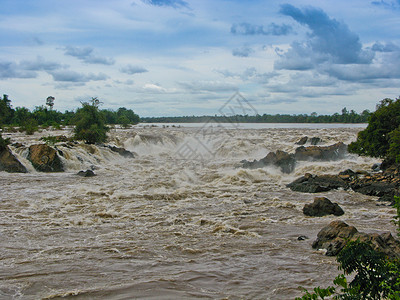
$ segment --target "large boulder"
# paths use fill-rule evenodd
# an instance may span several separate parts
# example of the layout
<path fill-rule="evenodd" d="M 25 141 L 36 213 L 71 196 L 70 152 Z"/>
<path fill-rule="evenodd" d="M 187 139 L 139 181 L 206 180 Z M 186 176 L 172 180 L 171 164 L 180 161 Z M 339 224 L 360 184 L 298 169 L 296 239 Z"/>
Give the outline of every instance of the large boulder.
<path fill-rule="evenodd" d="M 28 158 L 36 170 L 42 172 L 63 172 L 64 168 L 61 160 L 59 156 L 57 151 L 53 148 L 45 144 L 37 144 L 29 147 L 29 151 Z"/>
<path fill-rule="evenodd" d="M 288 184 L 287 187 L 294 191 L 308 193 L 313 193 L 324 192 L 329 191 L 333 189 L 340 189 L 338 188 L 348 189 L 349 187 L 348 183 L 336 175 L 324 175 L 318 176 L 307 173 L 303 176 Z"/>
<path fill-rule="evenodd" d="M 323 216 L 332 214 L 336 216 L 340 216 L 344 214 L 344 212 L 342 208 L 336 203 L 332 203 L 328 198 L 324 197 L 314 197 L 314 202 L 310 204 L 306 204 L 303 208 L 303 213 L 308 216 L 321 217 Z"/>
<path fill-rule="evenodd" d="M 344 248 L 348 241 L 353 241 L 358 240 L 361 242 L 369 242 L 375 250 L 380 251 L 392 258 L 400 258 L 400 242 L 394 238 L 389 232 L 378 234 L 374 233 L 370 234 L 359 232 L 354 226 L 350 226 L 342 221 L 334 221 L 322 229 L 317 235 L 317 239 L 313 242 L 312 247 L 316 249 L 327 249 L 326 256 L 335 256 Z"/>
<path fill-rule="evenodd" d="M 340 142 L 333 145 L 324 147 L 320 146 L 312 146 L 306 147 L 302 146 L 297 148 L 294 155 L 296 160 L 301 161 L 321 161 L 338 160 L 343 158 L 347 152 L 347 145 L 341 142 Z"/>
<path fill-rule="evenodd" d="M 12 153 L 9 147 L 5 147 L 1 152 L 0 150 L 0 171 L 4 171 L 12 173 L 27 173 L 27 169 L 21 163 Z"/>
<path fill-rule="evenodd" d="M 273 165 L 279 167 L 283 173 L 290 173 L 294 170 L 295 166 L 295 160 L 293 155 L 281 150 L 277 150 L 276 152 L 271 152 L 265 157 L 259 160 L 249 161 L 246 160 L 242 161 L 244 168 L 250 168 L 252 169 L 257 168 L 261 168 L 266 166 Z"/>

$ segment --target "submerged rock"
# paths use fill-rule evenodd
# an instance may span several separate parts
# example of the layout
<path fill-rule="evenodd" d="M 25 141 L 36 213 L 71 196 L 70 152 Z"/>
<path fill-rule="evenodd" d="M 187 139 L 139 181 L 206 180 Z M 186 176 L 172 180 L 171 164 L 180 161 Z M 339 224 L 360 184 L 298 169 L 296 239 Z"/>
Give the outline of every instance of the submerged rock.
<path fill-rule="evenodd" d="M 80 171 L 76 174 L 79 176 L 84 177 L 93 177 L 97 175 L 91 170 L 82 171 L 84 170 Z"/>
<path fill-rule="evenodd" d="M 0 152 L 0 171 L 5 171 L 11 173 L 27 173 L 27 169 L 22 164 L 12 153 L 9 147 L 5 147 L 5 149 L 1 151 Z"/>
<path fill-rule="evenodd" d="M 305 136 L 303 137 L 298 141 L 294 144 L 301 145 L 305 145 L 308 139 L 308 138 L 309 137 Z"/>
<path fill-rule="evenodd" d="M 308 216 L 321 217 L 323 216 L 332 214 L 336 216 L 340 216 L 344 214 L 344 212 L 342 208 L 336 203 L 332 203 L 328 198 L 324 197 L 314 197 L 314 202 L 310 204 L 306 204 L 303 208 L 303 213 Z"/>
<path fill-rule="evenodd" d="M 61 160 L 59 156 L 57 151 L 53 148 L 45 144 L 37 144 L 29 147 L 28 159 L 32 164 L 37 171 L 44 172 L 63 172 L 64 168 Z"/>
<path fill-rule="evenodd" d="M 327 249 L 326 256 L 336 256 L 344 247 L 348 241 L 353 241 L 358 240 L 361 242 L 370 242 L 374 250 L 382 252 L 392 258 L 400 258 L 400 241 L 396 240 L 389 232 L 378 234 L 374 233 L 370 234 L 359 232 L 354 226 L 350 226 L 342 221 L 333 221 L 327 226 L 321 229 L 321 230 L 317 235 L 317 239 L 313 242 L 312 247 L 316 249 Z"/>

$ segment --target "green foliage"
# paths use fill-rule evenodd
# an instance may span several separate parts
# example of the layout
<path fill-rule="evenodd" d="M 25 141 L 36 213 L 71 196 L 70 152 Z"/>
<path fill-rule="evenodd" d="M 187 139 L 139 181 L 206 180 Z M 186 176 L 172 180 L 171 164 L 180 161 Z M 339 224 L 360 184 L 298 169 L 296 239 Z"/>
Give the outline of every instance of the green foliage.
<path fill-rule="evenodd" d="M 28 118 L 26 121 L 22 122 L 22 126 L 21 124 L 20 129 L 21 132 L 25 131 L 27 135 L 33 135 L 34 133 L 34 132 L 38 131 L 38 124 L 36 120 L 32 118 Z"/>
<path fill-rule="evenodd" d="M 10 143 L 10 139 L 8 138 L 4 139 L 2 136 L 2 135 L 0 131 L 0 151 L 3 151 Z"/>
<path fill-rule="evenodd" d="M 315 288 L 312 294 L 303 289 L 307 293 L 301 298 L 295 298 L 300 300 L 317 299 L 323 299 L 334 294 L 334 299 L 355 299 L 359 300 L 366 299 L 376 300 L 381 299 L 400 299 L 400 261 L 396 260 L 390 259 L 383 254 L 373 249 L 369 243 L 365 243 L 358 241 L 351 241 L 346 246 L 338 255 L 337 260 L 340 264 L 339 268 L 344 273 L 337 276 L 334 281 L 335 287 L 329 287 L 325 289 Z M 345 275 L 353 275 L 353 279 L 349 284 Z"/>
<path fill-rule="evenodd" d="M 74 138 L 78 140 L 83 140 L 87 143 L 92 144 L 105 142 L 107 138 L 106 134 L 109 129 L 105 124 L 105 118 L 103 114 L 99 111 L 98 106 L 100 103 L 97 98 L 92 98 L 91 103 L 82 103 L 82 108 L 78 109 L 75 116 L 76 124 L 74 131 Z"/>
<path fill-rule="evenodd" d="M 359 133 L 356 141 L 350 144 L 348 148 L 349 152 L 355 153 L 361 155 L 384 158 L 389 159 L 389 161 L 394 162 L 400 158 L 400 128 L 399 130 L 400 122 L 400 99 L 393 100 L 388 98 L 382 100 L 377 106 L 377 110 L 371 114 L 367 128 Z"/>

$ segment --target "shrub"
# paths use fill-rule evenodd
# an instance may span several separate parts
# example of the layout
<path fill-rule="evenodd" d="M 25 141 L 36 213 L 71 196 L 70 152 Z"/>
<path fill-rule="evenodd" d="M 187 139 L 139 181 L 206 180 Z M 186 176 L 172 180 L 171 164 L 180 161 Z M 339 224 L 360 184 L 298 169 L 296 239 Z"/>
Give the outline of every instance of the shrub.
<path fill-rule="evenodd" d="M 74 138 L 78 140 L 83 140 L 87 143 L 92 144 L 105 142 L 107 138 L 107 134 L 106 134 L 109 129 L 105 124 L 105 119 L 103 114 L 99 111 L 98 106 L 100 102 L 96 98 L 92 98 L 91 103 L 86 102 L 82 103 L 82 108 L 78 109 L 75 116 L 76 125 L 74 131 Z"/>

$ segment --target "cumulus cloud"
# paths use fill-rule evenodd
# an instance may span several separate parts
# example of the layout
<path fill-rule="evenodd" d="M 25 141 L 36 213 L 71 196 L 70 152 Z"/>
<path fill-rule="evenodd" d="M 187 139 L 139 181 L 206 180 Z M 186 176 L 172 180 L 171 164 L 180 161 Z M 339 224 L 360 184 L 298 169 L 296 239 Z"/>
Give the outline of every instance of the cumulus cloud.
<path fill-rule="evenodd" d="M 69 70 L 61 70 L 59 71 L 52 71 L 48 73 L 52 75 L 52 76 L 55 81 L 68 82 L 72 82 L 79 83 L 93 81 L 99 81 L 108 79 L 108 75 L 101 73 L 97 74 L 97 75 L 92 73 L 86 74 L 81 73 Z"/>
<path fill-rule="evenodd" d="M 238 57 L 249 57 L 251 53 L 255 52 L 250 47 L 244 46 L 245 47 L 235 49 L 232 51 L 232 55 Z"/>
<path fill-rule="evenodd" d="M 169 7 L 177 8 L 184 7 L 189 7 L 188 3 L 186 1 L 180 0 L 143 0 L 143 2 L 152 5 L 162 7 L 162 6 Z"/>
<path fill-rule="evenodd" d="M 123 67 L 119 70 L 123 73 L 129 74 L 131 75 L 135 74 L 148 72 L 148 70 L 144 68 L 139 66 L 127 65 Z"/>
<path fill-rule="evenodd" d="M 98 56 L 94 55 L 94 49 L 91 47 L 80 47 L 66 46 L 64 49 L 64 54 L 67 55 L 75 57 L 80 60 L 81 60 L 86 63 L 91 64 L 95 64 L 112 65 L 115 63 L 115 59 Z"/>
<path fill-rule="evenodd" d="M 66 67 L 56 62 L 47 61 L 42 57 L 38 56 L 35 60 L 24 60 L 18 63 L 14 62 L 0 62 L 0 79 L 21 78 L 35 78 L 38 76 L 37 71 L 51 71 L 59 69 Z"/>
<path fill-rule="evenodd" d="M 245 23 L 233 24 L 231 27 L 231 33 L 237 35 L 276 35 L 274 36 L 287 35 L 293 32 L 292 26 L 284 24 L 282 25 L 278 25 L 274 23 L 272 23 L 265 28 L 264 26 L 256 25 L 244 22 Z"/>
<path fill-rule="evenodd" d="M 38 74 L 34 71 L 21 69 L 19 65 L 14 62 L 0 62 L 0 79 L 22 78 L 36 78 Z"/>
<path fill-rule="evenodd" d="M 300 24 L 308 27 L 312 31 L 308 34 L 309 39 L 305 41 L 292 43 L 291 48 L 285 53 L 281 57 L 276 63 L 275 67 L 278 69 L 285 69 L 300 70 L 309 69 L 320 63 L 327 62 L 338 64 L 367 64 L 371 63 L 374 57 L 373 51 L 364 50 L 361 43 L 358 35 L 350 30 L 347 25 L 329 17 L 323 10 L 312 7 L 308 7 L 302 10 L 289 4 L 285 4 L 281 6 L 280 13 L 291 17 Z"/>
<path fill-rule="evenodd" d="M 43 57 L 39 56 L 35 60 L 29 61 L 30 60 L 25 60 L 20 62 L 19 67 L 25 70 L 36 71 L 49 71 L 59 69 L 64 67 L 60 64 L 56 62 L 46 61 Z"/>

